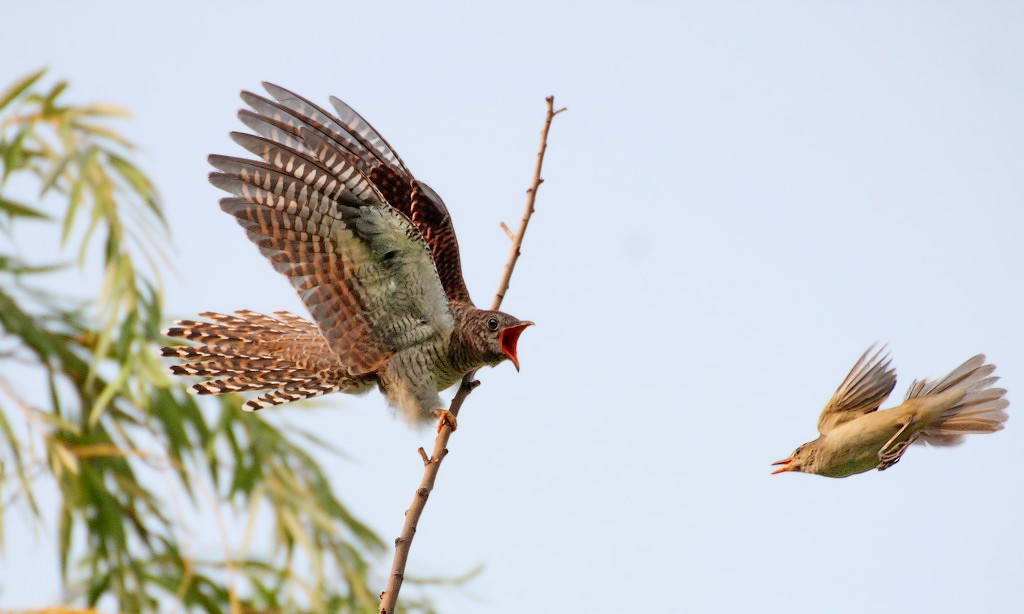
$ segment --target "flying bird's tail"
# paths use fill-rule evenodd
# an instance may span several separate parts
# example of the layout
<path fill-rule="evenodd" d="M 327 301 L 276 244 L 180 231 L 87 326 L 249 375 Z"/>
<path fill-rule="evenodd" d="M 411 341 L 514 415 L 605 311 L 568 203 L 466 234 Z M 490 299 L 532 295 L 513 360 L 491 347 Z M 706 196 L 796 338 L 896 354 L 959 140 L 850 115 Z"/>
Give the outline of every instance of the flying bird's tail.
<path fill-rule="evenodd" d="M 989 433 L 1001 430 L 1009 415 L 1004 411 L 1009 405 L 1005 389 L 992 387 L 1000 378 L 992 375 L 996 365 L 985 364 L 985 355 L 978 355 L 971 358 L 942 379 L 932 382 L 926 380 L 914 381 L 907 393 L 906 399 L 933 397 L 934 402 L 927 405 L 927 409 L 923 412 L 926 426 L 919 430 L 918 443 L 942 446 L 956 445 L 962 442 L 964 434 Z"/>
<path fill-rule="evenodd" d="M 164 347 L 161 355 L 182 359 L 186 363 L 171 366 L 171 372 L 177 375 L 200 376 L 214 378 L 192 385 L 191 390 L 198 394 L 219 394 L 259 390 L 271 391 L 245 403 L 244 409 L 250 411 L 338 391 L 355 392 L 371 387 L 372 382 L 354 379 L 331 350 L 315 324 L 288 312 L 275 312 L 273 317 L 249 311 L 236 311 L 234 315 L 214 313 L 199 314 L 213 322 L 184 320 L 175 322 L 176 326 L 165 331 L 166 336 L 194 341 L 197 345 Z"/>

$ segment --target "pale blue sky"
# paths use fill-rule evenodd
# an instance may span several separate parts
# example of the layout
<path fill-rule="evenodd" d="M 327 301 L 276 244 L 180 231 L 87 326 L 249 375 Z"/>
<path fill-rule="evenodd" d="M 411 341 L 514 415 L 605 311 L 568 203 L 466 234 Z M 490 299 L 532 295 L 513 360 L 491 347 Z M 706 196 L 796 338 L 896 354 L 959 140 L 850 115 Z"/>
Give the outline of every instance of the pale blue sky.
<path fill-rule="evenodd" d="M 434 592 L 445 612 L 1019 612 L 1024 605 L 1024 530 L 1020 471 L 1024 464 L 1024 427 L 1013 405 L 1008 430 L 949 449 L 913 448 L 895 469 L 837 480 L 804 475 L 769 476 L 770 464 L 813 436 L 818 411 L 867 344 L 888 340 L 900 375 L 898 397 L 914 377 L 942 375 L 976 352 L 987 352 L 1014 400 L 1024 399 L 1022 302 L 1024 135 L 1024 5 L 1014 2 L 908 2 L 525 3 L 496 9 L 482 3 L 175 3 L 12 3 L 7 9 L 1 84 L 43 65 L 72 82 L 74 100 L 120 102 L 137 115 L 125 131 L 145 148 L 142 161 L 163 192 L 176 243 L 179 277 L 167 281 L 168 308 L 183 317 L 202 310 L 303 309 L 294 294 L 216 205 L 217 191 L 206 183 L 206 154 L 238 152 L 226 133 L 239 128 L 237 92 L 271 79 L 320 103 L 337 94 L 375 123 L 416 174 L 443 194 L 459 231 L 468 286 L 479 303 L 490 301 L 508 249 L 497 222 L 517 220 L 531 172 L 546 94 L 571 110 L 556 120 L 536 215 L 505 308 L 539 324 L 520 340 L 521 374 L 507 364 L 480 374 L 484 384 L 468 402 L 414 544 L 409 572 L 418 575 L 457 574 L 482 562 L 487 568 L 466 590 Z M 294 413 L 349 453 L 351 460 L 329 462 L 342 498 L 387 540 L 396 535 L 422 468 L 415 448 L 432 443 L 432 434 L 410 432 L 373 393 L 364 398 L 332 397 L 322 411 Z M 51 538 L 33 543 L 14 530 L 0 569 L 0 607 L 45 605 L 59 600 L 53 573 Z M 220 547 L 213 533 L 195 549 Z"/>

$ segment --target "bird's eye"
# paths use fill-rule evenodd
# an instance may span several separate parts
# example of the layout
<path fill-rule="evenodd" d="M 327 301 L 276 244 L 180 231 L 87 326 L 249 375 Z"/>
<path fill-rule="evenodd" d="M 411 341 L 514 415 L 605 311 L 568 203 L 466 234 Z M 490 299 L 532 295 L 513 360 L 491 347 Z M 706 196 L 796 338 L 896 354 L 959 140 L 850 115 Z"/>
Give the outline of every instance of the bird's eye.
<path fill-rule="evenodd" d="M 497 319 L 492 317 L 487 320 L 487 328 L 491 331 L 497 331 L 499 327 Z"/>

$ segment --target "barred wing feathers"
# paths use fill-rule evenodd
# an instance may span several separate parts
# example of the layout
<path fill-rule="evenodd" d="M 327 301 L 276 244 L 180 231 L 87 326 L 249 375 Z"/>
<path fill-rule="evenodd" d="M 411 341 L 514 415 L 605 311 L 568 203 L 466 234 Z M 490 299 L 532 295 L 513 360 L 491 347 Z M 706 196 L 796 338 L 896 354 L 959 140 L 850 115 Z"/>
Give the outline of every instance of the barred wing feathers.
<path fill-rule="evenodd" d="M 250 92 L 242 92 L 242 99 L 253 109 L 240 111 L 239 117 L 245 124 L 267 140 L 288 148 L 293 152 L 315 157 L 336 173 L 350 172 L 361 178 L 357 198 L 385 202 L 410 220 L 428 247 L 447 298 L 453 302 L 472 303 L 462 275 L 458 244 L 450 216 L 440 196 L 424 183 L 415 179 L 404 163 L 387 142 L 363 117 L 339 99 L 332 97 L 330 101 L 337 115 L 332 114 L 293 92 L 272 84 L 263 83 L 272 100 Z M 253 152 L 267 160 L 266 154 Z"/>
<path fill-rule="evenodd" d="M 222 172 L 211 173 L 210 182 L 236 197 L 221 199 L 221 209 L 233 215 L 276 269 L 290 279 L 331 348 L 354 375 L 375 372 L 395 352 L 450 330 L 454 322 L 428 247 L 415 227 L 397 210 L 375 200 L 371 184 L 343 156 L 304 127 L 297 134 L 308 147 L 307 152 L 255 137 L 239 140 L 263 151 L 264 162 L 212 155 L 209 161 Z"/>

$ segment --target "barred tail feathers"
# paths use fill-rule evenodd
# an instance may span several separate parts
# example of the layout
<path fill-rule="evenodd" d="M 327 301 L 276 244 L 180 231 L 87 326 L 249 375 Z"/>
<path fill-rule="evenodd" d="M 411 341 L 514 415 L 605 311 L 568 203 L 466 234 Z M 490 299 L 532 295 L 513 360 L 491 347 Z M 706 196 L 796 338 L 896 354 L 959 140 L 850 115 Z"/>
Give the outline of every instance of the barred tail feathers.
<path fill-rule="evenodd" d="M 1009 417 L 1005 410 L 1010 404 L 1005 397 L 1006 389 L 992 387 L 1000 378 L 992 375 L 996 365 L 985 363 L 985 356 L 980 354 L 971 358 L 942 379 L 932 382 L 926 380 L 914 381 L 907 393 L 907 400 L 914 398 L 945 396 L 949 401 L 937 403 L 927 419 L 928 425 L 919 432 L 918 443 L 940 446 L 950 446 L 962 443 L 965 434 L 991 433 L 1001 430 Z"/>
<path fill-rule="evenodd" d="M 356 392 L 369 387 L 370 383 L 354 379 L 329 347 L 315 324 L 288 312 L 275 312 L 273 316 L 242 310 L 233 314 L 203 313 L 199 316 L 212 321 L 181 320 L 165 332 L 165 336 L 193 341 L 198 345 L 166 347 L 162 349 L 162 355 L 182 359 L 184 363 L 169 367 L 173 374 L 214 378 L 193 385 L 190 390 L 197 394 L 218 394 L 263 390 L 270 391 L 245 403 L 243 409 L 250 411 L 339 391 Z"/>

